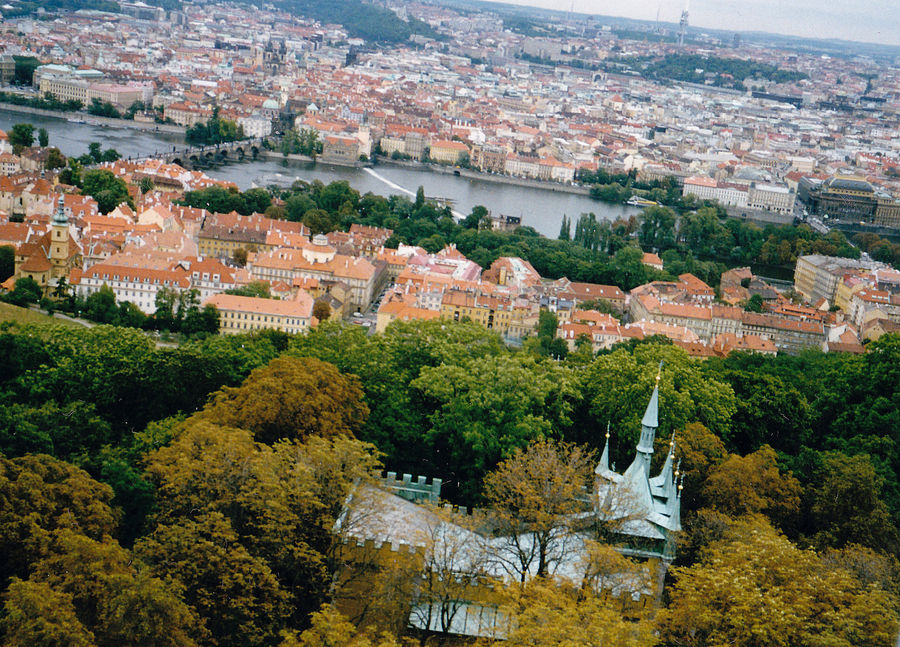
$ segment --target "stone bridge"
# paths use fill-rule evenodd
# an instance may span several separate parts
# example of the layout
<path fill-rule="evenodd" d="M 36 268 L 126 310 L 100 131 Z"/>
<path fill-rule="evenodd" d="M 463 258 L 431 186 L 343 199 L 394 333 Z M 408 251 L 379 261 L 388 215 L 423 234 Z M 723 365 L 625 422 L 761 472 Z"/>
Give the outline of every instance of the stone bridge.
<path fill-rule="evenodd" d="M 158 151 L 153 154 L 135 158 L 134 161 L 154 159 L 162 160 L 167 163 L 173 163 L 189 169 L 205 168 L 218 165 L 227 162 L 236 162 L 256 159 L 263 148 L 264 139 L 254 138 L 212 145 L 179 147 L 174 145 L 171 150 Z M 272 138 L 268 138 L 269 141 L 277 144 Z"/>

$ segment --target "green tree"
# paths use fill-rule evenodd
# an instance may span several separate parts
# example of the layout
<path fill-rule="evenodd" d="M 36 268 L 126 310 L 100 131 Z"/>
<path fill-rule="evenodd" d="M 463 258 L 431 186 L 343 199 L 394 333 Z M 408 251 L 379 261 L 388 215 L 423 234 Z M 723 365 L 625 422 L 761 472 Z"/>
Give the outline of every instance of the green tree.
<path fill-rule="evenodd" d="M 141 328 L 145 325 L 147 318 L 141 310 L 133 303 L 129 301 L 123 301 L 119 305 L 113 321 L 115 325 L 136 328 Z M 88 309 L 90 312 L 90 304 L 88 304 Z M 89 313 L 88 318 L 93 318 Z"/>
<path fill-rule="evenodd" d="M 105 284 L 98 290 L 87 297 L 85 305 L 85 316 L 93 321 L 100 323 L 112 323 L 117 319 L 119 312 L 116 302 L 114 290 Z"/>
<path fill-rule="evenodd" d="M 153 180 L 149 177 L 145 176 L 140 179 L 138 185 L 142 194 L 150 193 L 155 187 Z"/>
<path fill-rule="evenodd" d="M 573 404 L 578 398 L 573 378 L 568 369 L 549 362 L 539 362 L 528 356 L 488 356 L 434 367 L 423 367 L 418 377 L 409 384 L 420 392 L 428 409 L 433 412 L 428 418 L 430 427 L 425 433 L 426 442 L 432 452 L 441 456 L 447 480 L 459 482 L 461 500 L 477 501 L 480 479 L 503 458 L 534 440 L 553 436 L 554 430 L 569 425 Z"/>
<path fill-rule="evenodd" d="M 25 56 L 13 55 L 15 67 L 14 68 L 14 83 L 17 85 L 32 85 L 34 71 L 42 64 L 40 60 L 32 56 Z"/>
<path fill-rule="evenodd" d="M 207 304 L 202 309 L 196 308 L 190 310 L 185 316 L 180 328 L 182 333 L 187 336 L 192 336 L 200 334 L 218 334 L 220 327 L 220 315 L 218 310 L 213 304 Z"/>
<path fill-rule="evenodd" d="M 140 100 L 136 100 L 130 105 L 125 114 L 125 118 L 134 120 L 136 113 L 145 111 L 146 107 L 144 103 Z"/>
<path fill-rule="evenodd" d="M 336 226 L 328 212 L 323 209 L 315 208 L 305 212 L 302 219 L 303 223 L 309 229 L 312 234 L 327 233 L 333 231 Z"/>
<path fill-rule="evenodd" d="M 157 291 L 155 298 L 155 311 L 153 316 L 155 325 L 158 330 L 162 330 L 177 331 L 176 309 L 178 304 L 179 298 L 177 292 L 173 289 L 164 287 Z"/>
<path fill-rule="evenodd" d="M 88 154 L 94 163 L 99 164 L 102 160 L 102 143 L 94 141 L 89 143 L 88 148 Z"/>
<path fill-rule="evenodd" d="M 259 298 L 271 298 L 270 285 L 267 281 L 260 281 L 256 282 L 251 282 L 238 288 L 232 288 L 226 291 L 226 294 Z"/>
<path fill-rule="evenodd" d="M 65 168 L 67 164 L 67 158 L 62 154 L 58 148 L 53 147 L 49 149 L 45 165 L 46 169 L 51 170 L 61 168 Z"/>
<path fill-rule="evenodd" d="M 247 208 L 252 213 L 263 213 L 273 203 L 270 194 L 264 188 L 251 188 L 243 193 Z"/>
<path fill-rule="evenodd" d="M 87 112 L 92 115 L 110 118 L 121 118 L 121 114 L 112 103 L 104 101 L 94 96 L 87 108 Z"/>
<path fill-rule="evenodd" d="M 13 153 L 17 155 L 25 148 L 31 147 L 34 142 L 34 126 L 27 123 L 19 123 L 13 125 L 8 134 L 10 144 L 13 148 Z"/>
<path fill-rule="evenodd" d="M 0 246 L 0 283 L 11 277 L 15 272 L 15 247 L 8 245 Z"/>
<path fill-rule="evenodd" d="M 656 251 L 661 251 L 673 246 L 675 242 L 675 213 L 667 207 L 651 206 L 643 211 L 640 217 L 640 226 L 638 232 L 639 241 L 643 247 Z"/>
<path fill-rule="evenodd" d="M 9 293 L 6 300 L 15 305 L 22 306 L 26 306 L 31 303 L 36 303 L 42 298 L 43 291 L 38 283 L 30 277 L 27 276 L 16 279 L 13 291 Z"/>
<path fill-rule="evenodd" d="M 761 295 L 757 294 L 753 294 L 748 300 L 744 308 L 746 311 L 758 313 L 764 312 L 763 301 Z"/>
<path fill-rule="evenodd" d="M 847 456 L 839 452 L 829 452 L 823 456 L 823 463 L 815 476 L 817 480 L 809 486 L 809 515 L 813 542 L 820 547 L 834 547 L 839 548 L 852 544 L 858 544 L 899 555 L 900 535 L 888 509 L 881 497 L 884 479 L 877 474 L 869 455 Z"/>
<path fill-rule="evenodd" d="M 489 215 L 488 209 L 481 205 L 476 205 L 463 221 L 462 226 L 469 229 L 479 229 L 482 224 Z"/>
<path fill-rule="evenodd" d="M 46 129 L 42 127 L 38 131 L 38 141 L 40 147 L 47 147 L 49 144 L 49 135 Z"/>
<path fill-rule="evenodd" d="M 709 371 L 709 374 L 728 383 L 735 392 L 737 409 L 731 421 L 732 431 L 726 438 L 726 445 L 732 451 L 745 454 L 755 451 L 766 443 L 779 450 L 796 454 L 811 432 L 811 412 L 809 403 L 804 395 L 788 380 L 756 370 Z"/>
<path fill-rule="evenodd" d="M 67 165 L 60 173 L 58 178 L 60 183 L 78 187 L 80 188 L 82 184 L 82 179 L 83 166 L 80 161 L 70 156 L 67 161 Z"/>
<path fill-rule="evenodd" d="M 112 439 L 110 425 L 98 415 L 94 404 L 81 401 L 72 401 L 61 405 L 51 400 L 35 406 L 19 403 L 11 404 L 0 409 L 0 452 L 11 458 L 31 453 L 43 453 L 67 460 L 71 460 L 83 452 L 98 452 L 103 445 Z"/>
<path fill-rule="evenodd" d="M 597 358 L 581 376 L 581 388 L 590 417 L 581 424 L 588 429 L 600 422 L 609 421 L 616 432 L 616 462 L 628 461 L 637 442 L 641 427 L 640 422 L 653 389 L 660 360 L 664 362 L 659 385 L 659 437 L 669 439 L 673 431 L 694 422 L 700 422 L 719 437 L 727 438 L 730 430 L 730 420 L 736 409 L 734 392 L 726 382 L 704 375 L 701 364 L 687 355 L 685 351 L 675 346 L 651 343 L 634 346 L 633 351 L 622 347 Z M 596 434 L 592 434 L 583 441 L 596 438 Z"/>
<path fill-rule="evenodd" d="M 124 202 L 130 207 L 134 209 L 134 204 L 124 180 L 115 176 L 111 171 L 104 169 L 93 169 L 83 172 L 81 193 L 92 197 L 97 201 L 100 212 L 104 214 L 108 213 Z"/>
<path fill-rule="evenodd" d="M 305 194 L 293 194 L 285 202 L 286 216 L 289 221 L 298 222 L 302 220 L 305 214 L 309 211 L 317 208 L 315 201 Z"/>

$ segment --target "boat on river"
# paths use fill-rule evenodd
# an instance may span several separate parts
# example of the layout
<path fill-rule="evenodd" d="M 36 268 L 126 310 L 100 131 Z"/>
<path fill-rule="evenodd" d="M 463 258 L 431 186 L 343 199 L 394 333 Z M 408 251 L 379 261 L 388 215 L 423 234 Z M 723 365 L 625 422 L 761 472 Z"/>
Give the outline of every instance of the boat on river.
<path fill-rule="evenodd" d="M 626 204 L 632 206 L 645 207 L 654 206 L 658 206 L 658 202 L 650 200 L 637 196 L 632 196 L 628 201 L 627 199 Z"/>

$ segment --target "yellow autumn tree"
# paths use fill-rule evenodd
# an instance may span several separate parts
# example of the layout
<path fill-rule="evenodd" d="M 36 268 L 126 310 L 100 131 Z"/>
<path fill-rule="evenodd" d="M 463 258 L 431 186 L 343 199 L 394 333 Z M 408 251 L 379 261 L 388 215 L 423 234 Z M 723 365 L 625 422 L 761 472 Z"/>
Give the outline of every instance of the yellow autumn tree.
<path fill-rule="evenodd" d="M 799 510 L 802 485 L 789 473 L 785 474 L 778 469 L 776 451 L 766 445 L 748 456 L 731 455 L 710 473 L 702 489 L 703 496 L 708 506 L 729 516 L 736 517 L 743 515 L 761 513 L 778 523 Z"/>
<path fill-rule="evenodd" d="M 363 401 L 363 392 L 358 377 L 343 374 L 333 365 L 311 357 L 300 358 L 283 356 L 252 372 L 240 387 L 226 387 L 214 394 L 208 406 L 195 416 L 223 425 L 250 430 L 257 441 L 271 443 L 281 439 L 304 439 L 313 435 L 328 437 L 343 435 L 352 436 L 361 428 L 370 411 Z"/>
<path fill-rule="evenodd" d="M 669 590 L 670 604 L 660 614 L 658 628 L 663 641 L 687 647 L 725 646 L 742 647 L 887 647 L 896 638 L 898 599 L 875 583 L 862 583 L 851 570 L 824 562 L 814 551 L 798 549 L 759 515 L 732 523 L 722 540 L 709 545 L 699 563 L 692 566 L 673 569 L 674 583 Z"/>
<path fill-rule="evenodd" d="M 331 605 L 325 603 L 320 610 L 312 614 L 309 628 L 298 636 L 295 632 L 283 632 L 280 647 L 400 647 L 400 643 L 391 635 L 384 633 L 375 636 L 364 630 L 359 630 Z"/>
<path fill-rule="evenodd" d="M 657 644 L 652 622 L 641 615 L 629 616 L 607 600 L 586 589 L 574 587 L 567 583 L 536 578 L 524 586 L 508 589 L 509 600 L 503 607 L 510 628 L 505 645 L 512 647 L 650 647 Z"/>
<path fill-rule="evenodd" d="M 517 450 L 485 478 L 484 493 L 491 516 L 495 523 L 494 534 L 507 540 L 508 550 L 502 552 L 513 557 L 503 561 L 503 565 L 510 575 L 524 583 L 529 573 L 542 577 L 553 573 L 557 564 L 563 559 L 575 529 L 572 524 L 576 514 L 586 509 L 583 493 L 589 486 L 594 460 L 593 453 L 575 445 L 549 440 L 537 440 L 524 449 Z"/>

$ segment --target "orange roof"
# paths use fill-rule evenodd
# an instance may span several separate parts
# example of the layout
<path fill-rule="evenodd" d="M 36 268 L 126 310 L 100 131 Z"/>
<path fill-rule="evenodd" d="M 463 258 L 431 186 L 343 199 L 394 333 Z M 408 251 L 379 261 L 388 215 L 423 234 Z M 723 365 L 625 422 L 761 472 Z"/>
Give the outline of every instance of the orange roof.
<path fill-rule="evenodd" d="M 271 299 L 233 295 L 222 293 L 213 295 L 207 299 L 204 305 L 212 305 L 221 310 L 277 316 L 291 316 L 305 318 L 311 317 L 313 305 L 313 297 L 301 289 L 294 299 L 288 300 Z"/>

